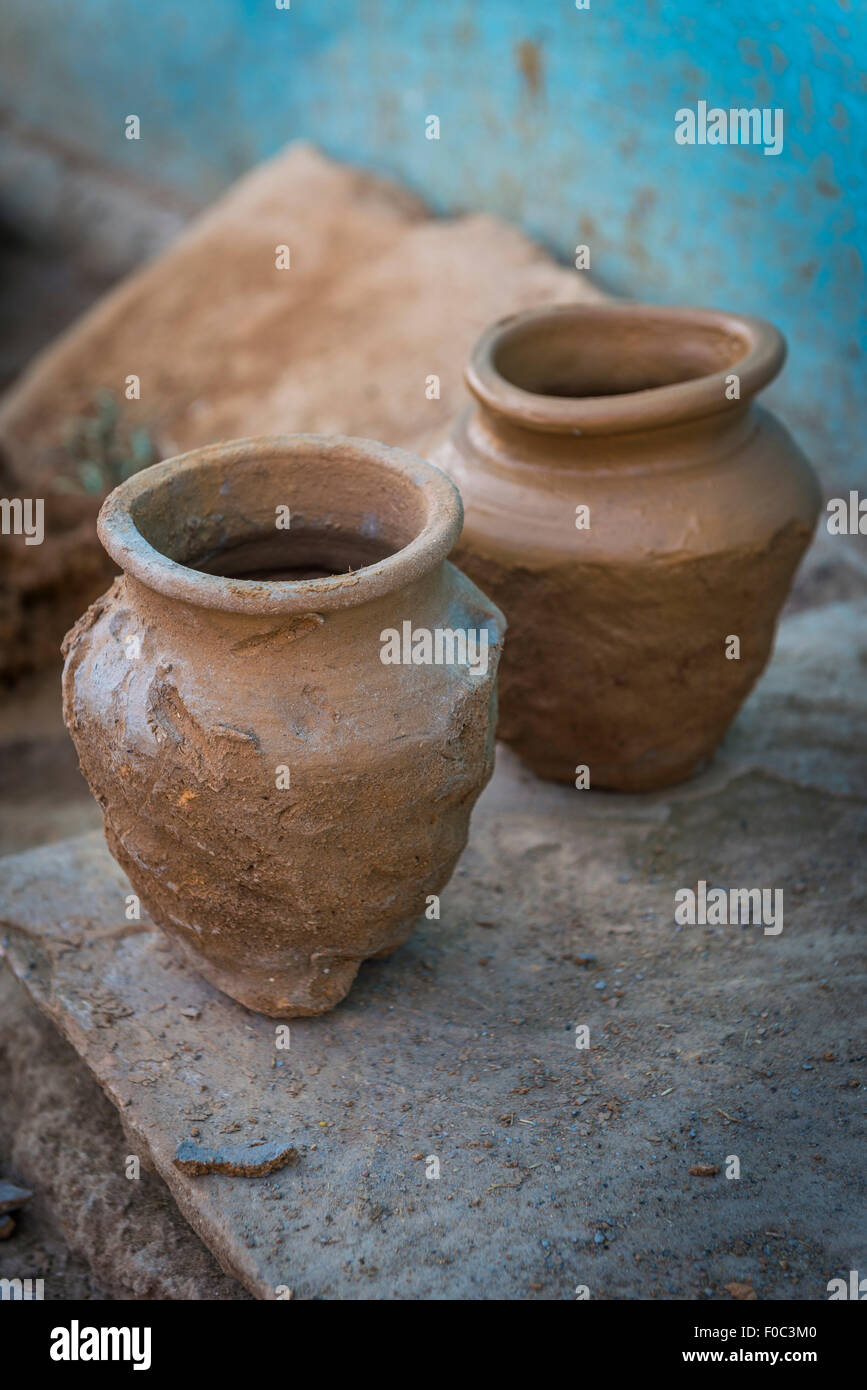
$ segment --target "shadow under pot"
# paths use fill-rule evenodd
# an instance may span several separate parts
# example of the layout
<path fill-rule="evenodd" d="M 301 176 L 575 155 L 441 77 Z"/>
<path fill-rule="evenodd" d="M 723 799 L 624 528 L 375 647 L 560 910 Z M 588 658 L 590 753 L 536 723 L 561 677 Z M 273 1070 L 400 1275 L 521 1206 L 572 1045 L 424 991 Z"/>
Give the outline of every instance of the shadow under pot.
<path fill-rule="evenodd" d="M 91 790 L 102 808 L 108 846 L 150 914 L 208 980 L 242 1004 L 278 1018 L 321 1013 L 344 998 L 363 959 L 393 952 L 448 881 L 467 838 L 470 809 L 492 773 L 496 709 L 495 680 L 504 627 L 501 613 L 446 558 L 461 528 L 461 503 L 453 484 L 437 469 L 408 453 L 358 439 L 291 436 L 245 440 L 198 450 L 141 471 L 109 495 L 99 517 L 99 538 L 124 573 L 79 621 L 65 640 L 64 714 Z"/>
<path fill-rule="evenodd" d="M 785 429 L 753 399 L 781 368 L 786 349 L 779 331 L 765 322 L 712 311 L 597 304 L 547 308 L 510 317 L 486 330 L 471 356 L 466 379 L 476 401 L 431 456 L 458 484 L 465 507 L 465 526 L 453 559 L 502 607 L 510 627 L 500 673 L 500 736 L 542 777 L 600 788 L 643 791 L 678 783 L 706 765 L 769 658 L 778 614 L 816 523 L 821 498 L 811 468 Z"/>

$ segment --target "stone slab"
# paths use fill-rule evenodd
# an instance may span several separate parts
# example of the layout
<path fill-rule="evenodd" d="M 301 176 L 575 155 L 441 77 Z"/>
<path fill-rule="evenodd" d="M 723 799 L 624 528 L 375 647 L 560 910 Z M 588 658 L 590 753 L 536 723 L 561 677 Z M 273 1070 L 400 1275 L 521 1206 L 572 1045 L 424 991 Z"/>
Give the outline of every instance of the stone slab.
<path fill-rule="evenodd" d="M 43 1278 L 45 1301 L 113 1300 L 236 1300 L 251 1297 L 237 1281 L 226 1276 L 179 1211 L 161 1177 L 143 1165 L 138 1180 L 127 1179 L 125 1160 L 131 1151 L 117 1113 L 82 1060 L 9 971 L 0 968 L 0 1172 L 34 1190 L 26 1208 L 15 1213 L 16 1229 L 12 1238 L 0 1244 L 0 1278 Z"/>
<path fill-rule="evenodd" d="M 35 358 L 0 402 L 0 485 L 6 495 L 44 499 L 46 540 L 27 547 L 20 537 L 0 538 L 0 676 L 15 677 L 51 662 L 65 630 L 106 586 L 114 568 L 98 546 L 95 524 L 100 498 L 131 470 L 214 440 L 284 432 L 344 433 L 423 450 L 464 400 L 463 370 L 472 343 L 487 323 L 522 307 L 601 297 L 587 275 L 556 265 L 548 253 L 507 224 L 484 214 L 437 220 L 421 200 L 386 180 L 333 161 L 298 142 L 244 176 L 165 247 L 168 226 L 146 219 L 144 249 L 162 250 L 120 283 Z M 140 395 L 126 399 L 127 377 L 139 378 Z M 279 247 L 288 247 L 289 268 L 277 268 Z M 432 376 L 439 378 L 439 392 L 427 390 Z"/>
<path fill-rule="evenodd" d="M 311 146 L 298 141 L 240 178 L 152 261 L 126 278 L 39 356 L 1 404 L 0 435 L 12 476 L 20 481 L 71 466 L 65 443 L 69 422 L 90 411 L 100 390 L 113 394 L 124 425 L 148 429 L 160 457 L 218 439 L 261 433 L 299 432 L 356 433 L 394 445 L 414 445 L 446 424 L 464 399 L 463 370 L 472 342 L 491 320 L 522 307 L 602 297 L 588 276 L 561 266 L 517 229 L 485 214 L 436 219 L 422 200 L 392 182 L 329 159 Z M 141 399 L 129 402 L 123 393 L 126 370 L 141 377 Z M 440 396 L 425 391 L 429 374 L 440 377 Z M 289 267 L 276 267 L 280 246 L 289 247 Z"/>
<path fill-rule="evenodd" d="M 225 999 L 180 963 L 151 924 L 124 920 L 126 881 L 95 833 L 1 860 L 0 917 L 6 962 L 85 1060 L 121 1116 L 132 1151 L 155 1165 L 181 1210 L 227 1270 L 259 1298 L 522 1298 L 570 1299 L 583 1283 L 594 1297 L 730 1298 L 729 1286 L 749 1285 L 760 1298 L 825 1298 L 827 1279 L 865 1265 L 863 1155 L 863 942 L 867 781 L 859 741 L 864 724 L 867 610 L 862 602 L 808 610 L 785 621 L 773 663 L 707 775 L 671 793 L 623 798 L 538 783 L 501 748 L 496 775 L 475 811 L 469 845 L 443 898 L 441 921 L 425 921 L 392 959 L 364 966 L 348 999 L 330 1015 L 291 1023 L 288 1051 L 277 1048 L 278 1025 Z M 782 887 L 785 929 L 772 937 L 756 926 L 676 927 L 673 893 L 700 880 L 723 887 Z M 299 1163 L 259 1178 L 184 1175 L 172 1163 L 179 1142 L 215 1147 L 287 1141 L 299 1149 Z M 590 1026 L 590 1049 L 574 1046 L 579 1023 Z M 741 1161 L 740 1180 L 724 1176 L 732 1155 Z"/>

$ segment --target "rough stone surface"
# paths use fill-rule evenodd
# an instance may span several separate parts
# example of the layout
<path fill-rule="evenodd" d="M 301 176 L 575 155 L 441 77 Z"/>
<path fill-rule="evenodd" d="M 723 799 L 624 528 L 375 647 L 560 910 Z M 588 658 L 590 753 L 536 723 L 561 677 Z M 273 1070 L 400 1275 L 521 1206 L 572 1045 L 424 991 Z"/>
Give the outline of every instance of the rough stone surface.
<path fill-rule="evenodd" d="M 708 774 L 674 791 L 641 797 L 583 793 L 538 783 L 501 749 L 497 772 L 475 811 L 470 844 L 444 897 L 440 922 L 424 922 L 391 960 L 364 965 L 351 996 L 329 1016 L 292 1022 L 289 1049 L 278 1047 L 277 1025 L 229 1002 L 178 962 L 151 924 L 123 921 L 124 880 L 96 834 L 5 860 L 1 910 L 8 963 L 85 1059 L 120 1112 L 133 1151 L 150 1156 L 184 1212 L 227 1268 L 263 1299 L 282 1286 L 298 1297 L 571 1298 L 578 1283 L 597 1297 L 735 1297 L 730 1286 L 747 1286 L 761 1298 L 825 1298 L 828 1279 L 864 1263 L 861 995 L 867 780 L 860 742 L 864 718 L 865 604 L 806 611 L 783 622 L 775 659 Z M 784 888 L 784 931 L 771 937 L 756 926 L 675 927 L 674 892 L 701 879 L 713 885 Z M 215 1147 L 284 1135 L 299 1149 L 300 1163 L 252 1182 L 227 1176 L 186 1177 L 171 1162 L 183 1140 Z M 590 1049 L 575 1049 L 575 1026 L 590 1026 Z M 740 1181 L 724 1177 L 731 1154 L 741 1159 Z M 693 1177 L 689 1168 L 720 1166 L 720 1174 Z"/>
<path fill-rule="evenodd" d="M 250 1297 L 241 1285 L 226 1276 L 184 1219 L 159 1176 L 143 1166 L 138 1181 L 125 1177 L 125 1161 L 131 1150 L 115 1110 L 77 1054 L 7 970 L 0 971 L 0 1162 L 4 1172 L 33 1188 L 34 1198 L 16 1214 L 16 1230 L 0 1251 L 0 1277 L 44 1278 L 46 1300 L 154 1299 L 169 1300 L 232 1300 Z"/>
<path fill-rule="evenodd" d="M 37 358 L 0 405 L 0 480 L 4 495 L 45 498 L 46 541 L 28 548 L 18 536 L 1 541 L 11 560 L 0 593 L 0 674 L 15 676 L 45 662 L 73 619 L 100 591 L 113 571 L 95 539 L 95 507 L 103 493 L 140 465 L 211 441 L 265 433 L 312 432 L 350 434 L 418 448 L 446 423 L 463 397 L 462 371 L 472 342 L 487 322 L 523 306 L 598 296 L 586 277 L 563 268 L 514 228 L 487 216 L 435 220 L 420 201 L 393 185 L 330 160 L 299 143 L 247 175 L 190 226 L 165 253 L 120 284 Z M 141 399 L 125 400 L 127 375 L 140 378 Z M 289 246 L 291 269 L 276 269 L 276 247 Z M 431 376 L 440 378 L 439 399 L 428 399 Z"/>

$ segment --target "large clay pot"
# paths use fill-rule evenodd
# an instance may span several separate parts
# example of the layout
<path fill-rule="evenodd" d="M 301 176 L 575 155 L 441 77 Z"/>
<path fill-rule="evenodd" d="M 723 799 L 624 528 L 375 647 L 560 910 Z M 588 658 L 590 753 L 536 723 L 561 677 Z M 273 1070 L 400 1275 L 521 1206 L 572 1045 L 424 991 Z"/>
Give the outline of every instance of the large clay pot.
<path fill-rule="evenodd" d="M 345 996 L 363 959 L 391 953 L 447 882 L 466 841 L 471 808 L 492 772 L 496 672 L 504 625 L 499 612 L 446 558 L 461 528 L 461 499 L 443 473 L 406 452 L 357 439 L 297 436 L 253 439 L 205 448 L 146 469 L 113 491 L 100 511 L 99 538 L 125 573 L 82 617 L 65 642 L 64 711 L 88 782 L 103 810 L 108 844 L 148 911 L 214 985 L 255 1010 L 280 1017 L 320 1013 Z M 384 664 L 382 634 L 407 622 L 415 630 L 479 630 L 476 664 Z"/>
<path fill-rule="evenodd" d="M 478 403 L 458 420 L 450 438 L 431 457 L 459 484 L 466 522 L 454 559 L 502 607 L 509 623 L 509 638 L 500 672 L 500 734 L 541 777 L 637 792 L 689 778 L 709 759 L 769 657 L 777 616 L 815 525 L 821 498 L 811 469 L 785 429 L 753 399 L 782 366 L 786 347 L 778 330 L 764 322 L 716 312 L 588 303 L 522 313 L 489 327 L 472 353 L 466 380 Z"/>

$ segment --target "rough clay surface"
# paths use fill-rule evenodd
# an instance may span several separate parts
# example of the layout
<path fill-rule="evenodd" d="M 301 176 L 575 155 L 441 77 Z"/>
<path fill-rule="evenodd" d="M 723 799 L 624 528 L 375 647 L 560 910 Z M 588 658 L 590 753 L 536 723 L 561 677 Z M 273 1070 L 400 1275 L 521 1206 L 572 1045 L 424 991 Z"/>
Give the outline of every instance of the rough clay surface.
<path fill-rule="evenodd" d="M 0 480 L 2 495 L 46 498 L 46 541 L 28 548 L 19 536 L 0 540 L 10 560 L 0 586 L 0 675 L 15 675 L 47 662 L 70 624 L 105 586 L 114 570 L 95 540 L 97 502 L 136 462 L 131 443 L 145 441 L 153 458 L 164 458 L 213 440 L 283 432 L 345 433 L 418 448 L 442 429 L 463 399 L 462 372 L 471 344 L 489 321 L 529 305 L 599 296 L 586 277 L 558 266 L 517 230 L 487 215 L 435 220 L 421 202 L 398 187 L 329 160 L 307 145 L 296 144 L 238 181 L 163 254 L 118 286 L 37 358 L 0 405 Z M 93 495 L 81 495 L 80 467 L 97 463 L 106 484 Z M 123 383 L 130 372 L 141 379 L 141 399 L 126 401 Z M 275 246 L 290 245 L 291 270 L 275 268 Z M 426 383 L 439 376 L 439 399 L 429 399 Z M 69 442 L 76 432 L 88 441 L 86 450 Z"/>
<path fill-rule="evenodd" d="M 589 768 L 591 786 L 638 792 L 687 780 L 706 765 L 765 666 L 772 649 L 776 619 L 809 536 L 805 527 L 790 526 L 780 531 L 765 548 L 736 548 L 724 555 L 668 563 L 650 558 L 643 564 L 607 568 L 600 564 L 550 565 L 544 569 L 504 565 L 497 559 L 459 543 L 454 560 L 510 616 L 500 673 L 498 735 L 540 776 L 573 783 L 578 764 Z M 741 635 L 741 659 L 725 659 L 725 634 Z"/>
<path fill-rule="evenodd" d="M 261 1298 L 286 1284 L 296 1297 L 571 1298 L 580 1282 L 596 1297 L 825 1297 L 827 1279 L 864 1266 L 862 991 L 867 762 L 863 748 L 865 609 L 863 600 L 802 612 L 782 624 L 776 655 L 707 774 L 669 793 L 637 797 L 584 793 L 539 783 L 501 748 L 495 777 L 476 808 L 470 844 L 444 897 L 441 921 L 425 922 L 390 960 L 365 965 L 349 998 L 328 1016 L 292 1023 L 290 1049 L 277 1048 L 275 1026 L 225 999 L 177 962 L 157 931 L 122 919 L 124 881 L 97 834 L 5 860 L 1 909 L 8 963 L 76 1047 L 120 1110 L 134 1151 L 150 1154 L 184 1212 L 225 1265 Z M 774 938 L 755 927 L 674 927 L 673 891 L 703 879 L 720 886 L 782 886 L 785 930 Z M 171 1161 L 186 1138 L 212 1147 L 285 1133 L 302 1154 L 298 1165 L 257 1180 L 182 1176 Z M 591 1049 L 575 1050 L 574 1027 L 591 1028 Z M 742 1160 L 739 1182 L 723 1176 L 731 1153 Z M 429 1156 L 440 1159 L 440 1180 L 425 1176 Z"/>
<path fill-rule="evenodd" d="M 411 587 L 372 603 L 331 613 L 290 642 L 274 618 L 246 616 L 231 623 L 224 613 L 170 603 L 123 576 L 85 615 L 65 643 L 64 712 L 89 783 L 104 812 L 108 845 L 152 915 L 214 984 L 253 1009 L 281 1018 L 323 1013 L 346 995 L 363 959 L 388 954 L 405 940 L 430 896 L 441 893 L 466 842 L 471 808 L 492 773 L 496 714 L 495 679 L 503 628 L 498 613 L 454 566 L 441 564 Z M 398 626 L 407 611 L 423 629 L 488 626 L 491 634 L 487 672 L 477 678 L 465 666 L 386 666 L 379 660 L 381 629 Z M 124 639 L 132 632 L 141 640 L 141 656 L 130 661 Z M 279 788 L 275 773 L 290 768 L 290 786 Z"/>

